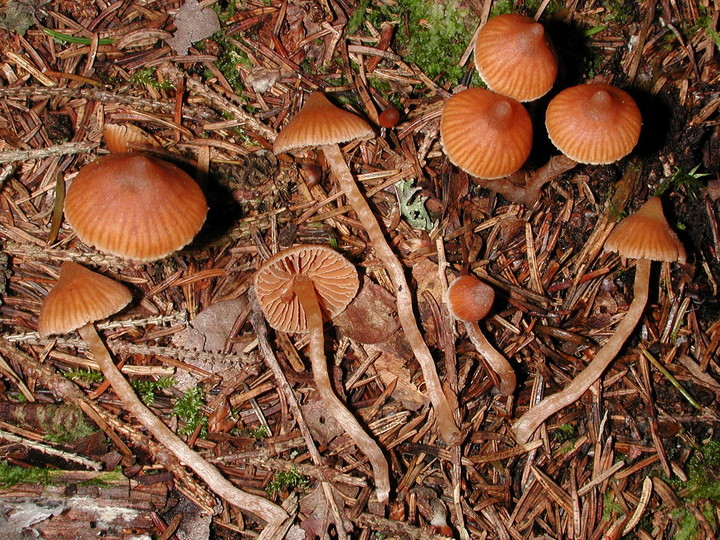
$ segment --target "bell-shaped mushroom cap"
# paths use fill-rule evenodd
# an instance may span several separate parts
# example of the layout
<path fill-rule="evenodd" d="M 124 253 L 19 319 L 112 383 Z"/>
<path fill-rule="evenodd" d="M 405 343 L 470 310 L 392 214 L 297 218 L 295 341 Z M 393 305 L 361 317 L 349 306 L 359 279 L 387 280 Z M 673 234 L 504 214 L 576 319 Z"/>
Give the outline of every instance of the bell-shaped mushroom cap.
<path fill-rule="evenodd" d="M 38 330 L 42 336 L 69 333 L 85 325 L 108 317 L 124 308 L 132 299 L 131 293 L 124 285 L 73 262 L 64 262 L 61 267 L 58 281 L 46 297 L 40 310 Z"/>
<path fill-rule="evenodd" d="M 557 76 L 558 64 L 554 51 L 542 25 L 531 18 L 520 14 L 510 13 L 492 17 L 479 31 L 476 39 L 474 55 L 476 68 L 482 79 L 491 90 L 522 102 L 538 99 L 551 89 Z"/>
<path fill-rule="evenodd" d="M 459 277 L 448 287 L 447 296 L 447 304 L 451 315 L 460 320 L 466 322 L 476 322 L 481 320 L 486 317 L 490 310 L 494 301 L 495 295 L 494 289 L 473 275 L 464 275 Z"/>
<path fill-rule="evenodd" d="M 481 88 L 470 88 L 453 95 L 445 104 L 441 119 L 441 136 L 444 150 L 451 162 L 471 175 L 481 178 L 489 179 L 507 176 L 518 170 L 529 156 L 532 144 L 532 124 L 528 113 L 518 101 Z"/>
<path fill-rule="evenodd" d="M 676 234 L 670 227 L 664 215 L 661 202 L 658 197 L 652 197 L 636 212 L 620 221 L 615 227 L 605 242 L 604 250 L 618 253 L 624 257 L 638 259 L 686 263 L 686 251 Z"/>
<path fill-rule="evenodd" d="M 160 259 L 188 244 L 204 224 L 208 208 L 204 194 L 195 181 L 186 173 L 174 165 L 147 155 L 131 153 L 119 153 L 101 157 L 82 168 L 73 181 L 67 193 L 65 204 L 65 217 L 80 239 L 102 251 L 127 259 L 149 261 Z"/>
<path fill-rule="evenodd" d="M 306 316 L 299 300 L 293 292 L 293 283 L 296 276 L 304 276 L 312 281 L 320 307 L 326 317 L 331 318 L 343 311 L 358 292 L 359 282 L 356 270 L 352 264 L 339 253 L 325 246 L 313 245 L 298 245 L 282 251 L 268 259 L 256 272 L 254 278 L 254 286 L 258 300 L 270 326 L 279 331 L 294 333 L 308 332 Z"/>
<path fill-rule="evenodd" d="M 639 140 L 642 122 L 640 110 L 634 100 L 627 92 L 607 84 L 593 83 L 566 88 L 551 100 L 546 111 L 546 127 L 551 141 L 562 153 L 579 163 L 592 164 L 607 164 L 615 162 L 630 153 Z"/>
<path fill-rule="evenodd" d="M 321 92 L 313 92 L 308 97 L 303 107 L 295 116 L 281 131 L 275 139 L 273 150 L 275 154 L 279 154 L 314 147 L 372 138 L 374 133 L 371 127 L 359 116 L 334 106 Z"/>

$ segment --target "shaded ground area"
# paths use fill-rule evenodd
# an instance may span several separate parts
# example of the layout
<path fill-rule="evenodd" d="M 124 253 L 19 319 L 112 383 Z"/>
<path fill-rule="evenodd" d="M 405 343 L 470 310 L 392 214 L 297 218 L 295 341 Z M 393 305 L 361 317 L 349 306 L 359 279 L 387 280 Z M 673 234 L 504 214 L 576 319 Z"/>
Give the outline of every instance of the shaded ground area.
<path fill-rule="evenodd" d="M 36 333 L 39 308 L 65 260 L 80 262 L 131 287 L 132 306 L 99 328 L 135 390 L 158 416 L 236 485 L 283 505 L 293 518 L 287 525 L 287 538 L 536 538 L 714 538 L 720 529 L 720 440 L 718 434 L 720 230 L 719 5 L 711 0 L 518 2 L 437 0 L 220 2 L 8 0 L 0 5 L 0 216 L 2 304 L 0 308 L 0 529 L 19 536 L 34 528 L 47 538 L 89 537 L 88 526 L 108 537 L 245 538 L 261 535 L 265 524 L 221 500 L 149 435 L 118 401 L 78 338 L 41 339 Z M 564 88 L 586 81 L 611 83 L 629 91 L 642 111 L 644 129 L 633 154 L 613 165 L 577 167 L 548 185 L 534 207 L 510 203 L 449 163 L 439 137 L 443 102 L 464 87 L 482 85 L 472 61 L 472 35 L 488 17 L 511 11 L 537 17 L 546 27 L 560 60 L 559 78 L 550 94 L 527 106 L 536 129 L 528 172 L 557 153 L 544 132 L 544 111 L 550 99 Z M 85 246 L 62 219 L 63 193 L 81 167 L 106 152 L 105 124 L 140 127 L 129 148 L 153 152 L 192 173 L 204 189 L 211 209 L 202 232 L 189 247 L 157 263 L 129 264 Z M 388 505 L 376 502 L 371 466 L 319 401 L 309 369 L 307 337 L 262 330 L 247 295 L 254 271 L 270 254 L 297 243 L 326 244 L 346 255 L 364 280 L 352 311 L 325 325 L 325 347 L 336 391 L 378 441 L 389 460 L 393 490 Z M 343 147 L 344 155 L 411 278 L 419 321 L 462 424 L 463 441 L 451 449 L 439 440 L 419 369 L 396 322 L 392 283 L 319 153 L 312 149 L 298 156 L 272 154 L 272 141 L 313 90 L 322 90 L 338 105 L 367 119 L 378 137 Z M 615 221 L 634 211 L 652 195 L 661 196 L 666 215 L 688 250 L 687 264 L 655 263 L 648 306 L 635 332 L 602 378 L 579 401 L 550 418 L 527 444 L 518 444 L 510 427 L 533 405 L 566 386 L 610 336 L 632 300 L 633 264 L 601 249 Z M 447 281 L 468 271 L 491 283 L 497 295 L 491 314 L 480 326 L 518 373 L 518 388 L 510 398 L 499 396 L 485 361 L 443 306 Z M 271 350 L 289 383 L 283 386 L 269 368 Z M 302 406 L 300 419 L 287 400 L 291 391 Z M 308 432 L 319 452 L 308 448 Z"/>

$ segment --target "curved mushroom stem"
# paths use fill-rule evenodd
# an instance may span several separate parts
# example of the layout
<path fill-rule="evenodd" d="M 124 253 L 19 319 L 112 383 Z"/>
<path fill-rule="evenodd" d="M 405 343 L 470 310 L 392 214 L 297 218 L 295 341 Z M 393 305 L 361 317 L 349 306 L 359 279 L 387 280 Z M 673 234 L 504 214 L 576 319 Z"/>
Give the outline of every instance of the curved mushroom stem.
<path fill-rule="evenodd" d="M 375 479 L 378 501 L 387 502 L 390 490 L 389 470 L 387 461 L 378 444 L 365 431 L 356 419 L 336 395 L 332 387 L 328 372 L 326 358 L 324 352 L 324 338 L 322 316 L 314 288 L 310 279 L 299 275 L 294 278 L 293 291 L 297 297 L 305 313 L 307 321 L 309 336 L 309 355 L 311 360 L 313 375 L 318 391 L 330 415 L 334 416 L 354 441 L 360 450 L 364 452 L 370 461 Z"/>
<path fill-rule="evenodd" d="M 516 439 L 521 444 L 527 442 L 536 429 L 550 416 L 576 401 L 601 375 L 615 357 L 639 321 L 647 303 L 648 295 L 651 261 L 646 259 L 638 259 L 636 263 L 636 272 L 634 284 L 634 298 L 615 332 L 597 352 L 594 358 L 582 372 L 563 390 L 546 398 L 527 412 L 514 424 L 513 429 Z"/>
<path fill-rule="evenodd" d="M 478 179 L 477 181 L 480 185 L 497 192 L 510 201 L 523 204 L 531 209 L 540 197 L 543 186 L 576 166 L 577 162 L 564 155 L 560 154 L 554 156 L 543 166 L 538 169 L 526 180 L 525 185 L 515 184 L 509 177 L 494 179 Z"/>
<path fill-rule="evenodd" d="M 430 351 L 421 334 L 413 308 L 413 299 L 402 265 L 390 247 L 377 220 L 365 198 L 357 186 L 338 145 L 327 145 L 321 147 L 330 168 L 337 179 L 345 195 L 367 232 L 372 246 L 378 256 L 382 261 L 395 287 L 398 317 L 406 337 L 420 365 L 430 399 L 434 409 L 441 438 L 449 445 L 456 445 L 460 440 L 460 433 L 455 422 L 452 410 L 437 373 L 435 362 Z"/>
<path fill-rule="evenodd" d="M 494 372 L 498 375 L 499 379 L 498 389 L 502 395 L 507 396 L 512 395 L 516 386 L 516 375 L 514 370 L 506 358 L 491 345 L 481 330 L 477 322 L 465 322 L 465 328 L 468 336 L 479 353 L 483 356 Z"/>
<path fill-rule="evenodd" d="M 220 473 L 218 469 L 208 462 L 199 454 L 190 448 L 140 401 L 132 388 L 115 364 L 107 349 L 97 333 L 93 324 L 89 323 L 78 330 L 100 368 L 103 374 L 126 409 L 134 416 L 151 432 L 153 436 L 179 459 L 193 470 L 210 488 L 216 494 L 241 509 L 252 513 L 275 527 L 288 518 L 288 514 L 281 507 L 262 497 L 248 493 L 236 487 Z"/>

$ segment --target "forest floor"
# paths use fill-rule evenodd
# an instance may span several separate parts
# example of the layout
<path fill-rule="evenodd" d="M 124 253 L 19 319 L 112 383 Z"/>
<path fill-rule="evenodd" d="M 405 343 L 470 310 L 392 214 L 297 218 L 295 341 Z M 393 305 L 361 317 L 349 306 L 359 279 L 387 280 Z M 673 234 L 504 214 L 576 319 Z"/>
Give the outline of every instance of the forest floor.
<path fill-rule="evenodd" d="M 484 0 L 259 0 L 255 1 L 75 0 L 1 0 L 0 5 L 0 287 L 0 529 L 7 537 L 104 538 L 363 538 L 715 538 L 720 531 L 720 301 L 720 115 L 720 3 L 716 0 L 560 0 L 519 2 Z M 489 17 L 508 12 L 520 12 L 542 21 L 560 59 L 559 77 L 549 95 L 526 105 L 535 126 L 533 149 L 525 168 L 532 171 L 557 153 L 544 131 L 544 111 L 560 90 L 584 82 L 607 82 L 628 91 L 639 107 L 644 121 L 639 143 L 629 156 L 612 165 L 579 165 L 547 185 L 533 207 L 507 201 L 450 163 L 440 141 L 440 115 L 447 98 L 465 88 L 482 84 L 473 67 L 473 34 Z M 208 221 L 191 245 L 156 263 L 131 263 L 100 253 L 79 240 L 62 216 L 65 189 L 82 167 L 108 152 L 103 133 L 107 124 L 134 127 L 128 148 L 153 153 L 184 168 L 201 184 L 209 202 Z M 307 335 L 267 331 L 248 292 L 262 260 L 293 244 L 329 245 L 350 260 L 364 280 L 353 310 L 325 324 L 325 347 L 336 392 L 378 442 L 388 460 L 392 490 L 388 503 L 378 502 L 369 461 L 322 404 L 311 375 Z M 263 521 L 218 496 L 144 429 L 106 382 L 83 343 L 73 334 L 44 339 L 36 332 L 40 308 L 64 261 L 77 261 L 130 287 L 134 299 L 128 308 L 97 326 L 123 372 L 151 410 L 236 486 L 282 506 L 290 517 L 271 532 Z M 448 445 L 440 438 L 421 372 L 397 322 L 392 282 L 319 151 L 273 155 L 273 140 L 315 89 L 368 121 L 378 136 L 342 150 L 410 279 L 416 313 L 461 428 L 460 444 Z M 653 263 L 648 305 L 633 334 L 601 378 L 579 400 L 548 419 L 528 442 L 518 442 L 511 427 L 532 406 L 568 385 L 612 334 L 633 298 L 634 263 L 601 249 L 614 224 L 654 195 L 661 196 L 666 216 L 687 250 L 687 263 Z M 497 300 L 481 328 L 517 371 L 518 386 L 510 397 L 499 395 L 493 373 L 444 304 L 446 285 L 461 273 L 473 273 L 494 287 Z"/>

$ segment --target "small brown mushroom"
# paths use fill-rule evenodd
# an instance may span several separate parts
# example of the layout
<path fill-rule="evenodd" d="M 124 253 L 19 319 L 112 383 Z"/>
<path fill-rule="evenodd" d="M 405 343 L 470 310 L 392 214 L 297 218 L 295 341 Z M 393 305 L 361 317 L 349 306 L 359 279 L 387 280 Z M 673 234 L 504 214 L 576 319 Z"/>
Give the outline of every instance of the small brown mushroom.
<path fill-rule="evenodd" d="M 619 222 L 606 241 L 604 247 L 606 251 L 618 252 L 621 256 L 636 259 L 636 268 L 633 300 L 620 323 L 613 334 L 597 352 L 590 364 L 563 390 L 544 399 L 528 411 L 514 424 L 513 428 L 517 441 L 523 444 L 547 418 L 579 399 L 602 374 L 616 356 L 640 320 L 649 296 L 649 281 L 652 260 L 684 263 L 686 256 L 685 249 L 675 233 L 670 227 L 664 215 L 660 198 L 652 197 L 634 214 Z"/>
<path fill-rule="evenodd" d="M 191 241 L 203 225 L 208 209 L 204 194 L 195 181 L 186 173 L 174 165 L 147 155 L 132 153 L 118 153 L 101 157 L 82 168 L 72 182 L 68 190 L 65 202 L 65 218 L 82 241 L 102 251 L 127 259 L 143 261 L 158 260 L 183 247 Z"/>
<path fill-rule="evenodd" d="M 406 337 L 421 367 L 428 394 L 434 409 L 441 437 L 448 444 L 456 444 L 460 438 L 460 433 L 454 420 L 453 413 L 438 376 L 434 359 L 419 329 L 413 307 L 414 301 L 402 265 L 387 241 L 377 219 L 357 185 L 339 147 L 339 143 L 370 138 L 375 135 L 369 125 L 357 116 L 332 105 L 322 93 L 314 92 L 307 99 L 303 108 L 279 133 L 274 143 L 274 153 L 281 153 L 301 150 L 313 147 L 320 148 L 349 203 L 366 230 L 375 253 L 381 259 L 395 288 L 398 317 Z"/>
<path fill-rule="evenodd" d="M 38 329 L 41 335 L 46 336 L 70 332 L 77 329 L 105 377 L 127 410 L 137 418 L 153 435 L 156 439 L 207 483 L 214 492 L 239 508 L 252 513 L 270 524 L 279 525 L 288 515 L 283 509 L 268 500 L 241 490 L 228 481 L 217 469 L 189 447 L 142 403 L 113 361 L 112 357 L 94 327 L 94 321 L 106 318 L 125 307 L 132 298 L 129 290 L 123 285 L 73 262 L 65 262 L 61 267 L 58 281 L 43 302 L 39 318 Z"/>
<path fill-rule="evenodd" d="M 473 275 L 464 275 L 459 277 L 448 287 L 447 296 L 447 303 L 450 313 L 456 318 L 464 323 L 467 334 L 479 353 L 483 356 L 499 380 L 497 387 L 501 394 L 505 396 L 513 395 L 516 385 L 516 373 L 505 357 L 493 347 L 480 329 L 478 322 L 486 317 L 492 306 L 495 296 L 494 289 Z"/>
<path fill-rule="evenodd" d="M 254 286 L 258 301 L 271 327 L 284 332 L 309 332 L 310 346 L 309 352 L 313 375 L 318 391 L 330 415 L 336 418 L 355 442 L 358 448 L 367 455 L 373 470 L 379 502 L 385 502 L 389 499 L 390 485 L 388 463 L 380 447 L 367 433 L 334 392 L 329 375 L 324 350 L 323 313 L 331 318 L 344 310 L 357 293 L 359 282 L 356 270 L 349 261 L 335 251 L 324 246 L 310 245 L 299 245 L 279 252 L 266 261 L 255 273 Z"/>

